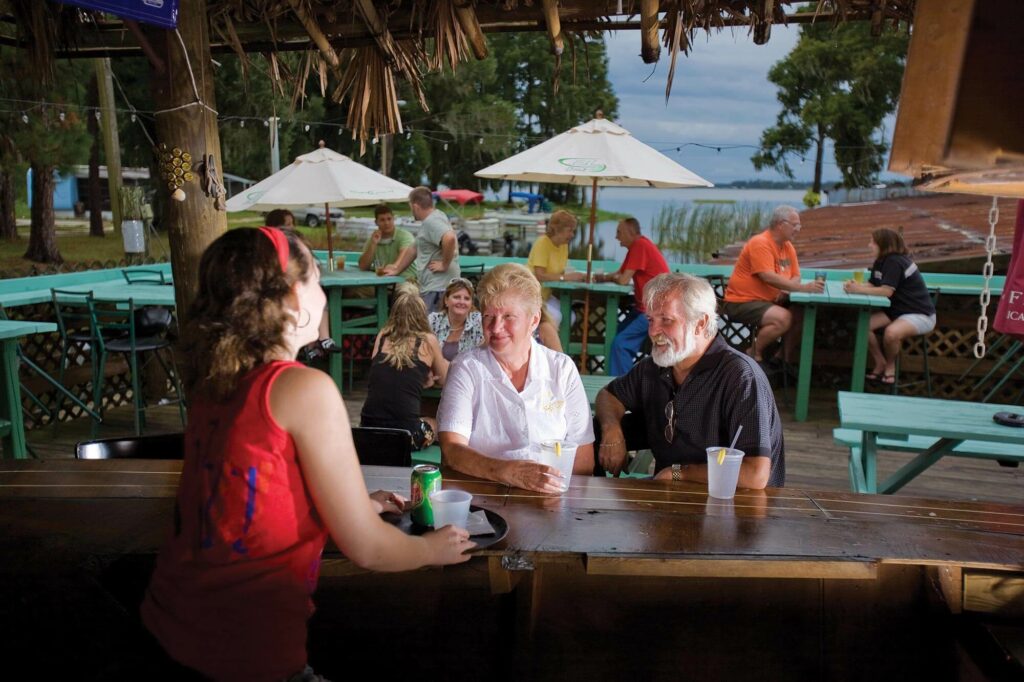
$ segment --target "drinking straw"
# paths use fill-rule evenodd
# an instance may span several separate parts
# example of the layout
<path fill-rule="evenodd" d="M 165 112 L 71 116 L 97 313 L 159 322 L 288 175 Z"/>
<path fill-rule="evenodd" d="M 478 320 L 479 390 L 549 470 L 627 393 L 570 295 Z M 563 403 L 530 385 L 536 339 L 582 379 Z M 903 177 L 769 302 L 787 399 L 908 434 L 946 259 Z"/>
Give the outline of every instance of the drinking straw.
<path fill-rule="evenodd" d="M 560 457 L 561 455 L 561 445 L 559 441 L 555 441 L 554 446 L 554 448 L 556 456 Z"/>
<path fill-rule="evenodd" d="M 728 449 L 733 450 L 743 429 L 742 423 L 738 428 Z M 723 448 L 719 451 L 717 461 L 719 465 L 723 465 L 727 450 Z"/>

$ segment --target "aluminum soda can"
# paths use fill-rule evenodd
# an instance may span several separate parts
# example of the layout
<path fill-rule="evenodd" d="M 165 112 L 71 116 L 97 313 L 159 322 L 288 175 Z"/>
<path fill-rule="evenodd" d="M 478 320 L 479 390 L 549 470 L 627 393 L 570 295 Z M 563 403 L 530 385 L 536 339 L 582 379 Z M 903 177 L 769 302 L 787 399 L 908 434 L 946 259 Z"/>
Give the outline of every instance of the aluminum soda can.
<path fill-rule="evenodd" d="M 422 464 L 414 467 L 411 476 L 411 493 L 410 497 L 412 502 L 411 517 L 413 523 L 423 526 L 433 527 L 434 519 L 430 499 L 431 494 L 442 489 L 442 474 L 437 466 L 428 464 Z"/>

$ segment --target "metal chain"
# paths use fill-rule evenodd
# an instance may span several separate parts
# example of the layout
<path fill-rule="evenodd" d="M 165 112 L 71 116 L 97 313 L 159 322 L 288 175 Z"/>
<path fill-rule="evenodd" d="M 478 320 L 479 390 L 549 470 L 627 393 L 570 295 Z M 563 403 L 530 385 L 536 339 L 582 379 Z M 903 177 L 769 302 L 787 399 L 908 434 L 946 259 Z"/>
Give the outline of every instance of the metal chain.
<path fill-rule="evenodd" d="M 974 355 L 978 360 L 984 357 L 986 350 L 985 335 L 988 328 L 987 310 L 991 298 L 990 281 L 994 272 L 993 256 L 996 249 L 996 226 L 999 220 L 998 197 L 994 196 L 988 217 L 990 231 L 985 244 L 987 258 L 982 271 L 984 282 L 980 298 L 981 313 L 977 323 L 978 342 L 974 346 Z"/>

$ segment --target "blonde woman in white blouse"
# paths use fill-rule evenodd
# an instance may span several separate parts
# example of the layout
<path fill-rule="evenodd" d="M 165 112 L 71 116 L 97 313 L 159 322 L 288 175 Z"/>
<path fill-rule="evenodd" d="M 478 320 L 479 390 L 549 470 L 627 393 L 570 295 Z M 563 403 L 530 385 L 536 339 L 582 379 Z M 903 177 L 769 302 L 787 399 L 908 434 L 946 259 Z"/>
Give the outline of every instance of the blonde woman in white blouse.
<path fill-rule="evenodd" d="M 488 272 L 480 282 L 477 293 L 483 317 L 484 346 L 459 354 L 451 365 L 438 413 L 439 435 L 445 465 L 464 473 L 544 493 L 560 493 L 557 470 L 529 459 L 534 448 L 542 441 L 554 439 L 578 444 L 573 474 L 593 474 L 593 431 L 590 407 L 576 367 L 567 355 L 543 347 L 533 339 L 540 320 L 541 295 L 539 282 L 526 267 L 516 264 L 504 264 Z"/>

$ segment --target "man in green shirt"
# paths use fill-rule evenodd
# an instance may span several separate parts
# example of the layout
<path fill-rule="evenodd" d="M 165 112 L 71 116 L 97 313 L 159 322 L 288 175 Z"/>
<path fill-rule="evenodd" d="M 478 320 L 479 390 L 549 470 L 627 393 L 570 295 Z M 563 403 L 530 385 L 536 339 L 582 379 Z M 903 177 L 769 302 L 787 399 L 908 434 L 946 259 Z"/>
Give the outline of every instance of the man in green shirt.
<path fill-rule="evenodd" d="M 359 270 L 374 271 L 383 276 L 400 276 L 409 281 L 414 281 L 417 276 L 416 269 L 412 265 L 416 255 L 415 241 L 413 235 L 405 229 L 396 228 L 394 213 L 387 205 L 380 204 L 374 210 L 377 229 L 368 238 L 358 262 Z"/>

